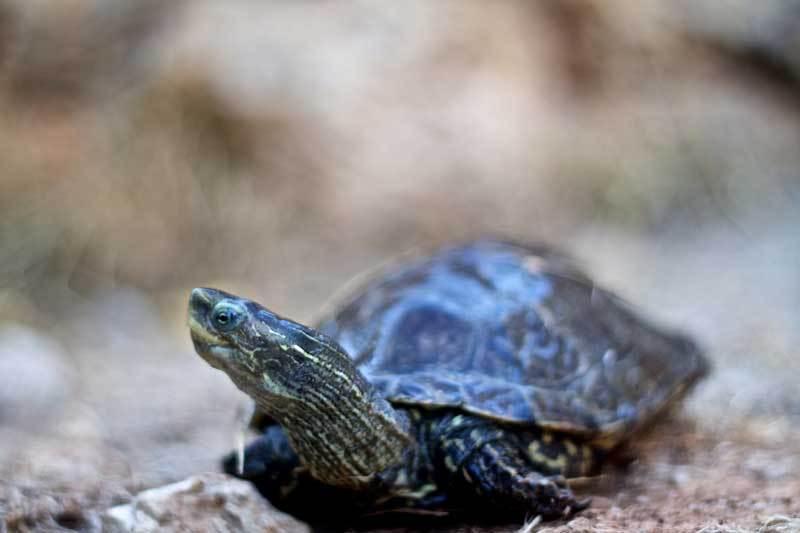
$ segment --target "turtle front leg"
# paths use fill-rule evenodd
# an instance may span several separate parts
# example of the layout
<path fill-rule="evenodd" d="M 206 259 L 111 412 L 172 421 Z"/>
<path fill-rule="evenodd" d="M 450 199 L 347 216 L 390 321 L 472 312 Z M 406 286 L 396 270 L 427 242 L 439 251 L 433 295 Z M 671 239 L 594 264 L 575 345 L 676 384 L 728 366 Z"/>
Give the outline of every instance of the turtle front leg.
<path fill-rule="evenodd" d="M 279 425 L 267 426 L 261 435 L 253 441 L 245 448 L 241 473 L 239 469 L 239 463 L 236 451 L 230 453 L 222 461 L 223 470 L 227 473 L 253 482 L 264 496 L 274 503 L 280 500 L 295 488 L 299 481 L 301 469 L 299 458 L 292 449 L 284 432 Z"/>
<path fill-rule="evenodd" d="M 472 486 L 477 494 L 485 497 L 499 505 L 524 510 L 534 515 L 539 514 L 546 518 L 556 518 L 566 516 L 585 508 L 589 502 L 579 502 L 567 486 L 562 475 L 544 475 L 533 468 L 527 460 L 524 453 L 515 445 L 506 441 L 500 440 L 484 444 L 462 464 L 460 474 L 464 480 Z"/>
<path fill-rule="evenodd" d="M 564 477 L 559 474 L 552 475 L 545 469 L 534 463 L 519 442 L 518 436 L 483 420 L 473 418 L 466 422 L 455 417 L 455 425 L 444 437 L 439 439 L 441 464 L 450 474 L 450 484 L 455 489 L 491 502 L 498 507 L 512 511 L 521 511 L 531 515 L 540 515 L 548 519 L 564 517 L 588 507 L 588 502 L 578 501 L 566 484 Z"/>
<path fill-rule="evenodd" d="M 309 521 L 317 520 L 322 516 L 335 516 L 341 518 L 356 515 L 364 504 L 358 499 L 356 494 L 327 485 L 313 478 L 301 462 L 299 457 L 293 450 L 283 429 L 277 425 L 266 426 L 261 435 L 254 440 L 245 448 L 243 467 L 241 473 L 238 468 L 237 451 L 231 452 L 222 460 L 222 468 L 227 473 L 252 482 L 262 495 L 278 508 Z"/>

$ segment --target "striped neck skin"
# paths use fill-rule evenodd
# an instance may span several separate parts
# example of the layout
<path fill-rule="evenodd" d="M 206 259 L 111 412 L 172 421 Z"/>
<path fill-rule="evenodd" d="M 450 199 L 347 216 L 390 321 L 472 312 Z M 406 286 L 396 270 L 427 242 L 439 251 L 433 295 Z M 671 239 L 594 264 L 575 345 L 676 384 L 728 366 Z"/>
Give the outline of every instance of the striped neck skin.
<path fill-rule="evenodd" d="M 235 383 L 256 401 L 258 408 L 274 418 L 284 429 L 295 451 L 313 476 L 323 482 L 337 486 L 357 488 L 369 483 L 373 476 L 401 462 L 411 443 L 406 415 L 396 411 L 375 390 L 355 367 L 350 358 L 336 342 L 300 325 L 289 334 L 284 331 L 279 342 L 266 342 L 251 352 L 255 368 L 239 373 L 228 372 Z M 261 335 L 262 341 L 271 335 Z"/>
<path fill-rule="evenodd" d="M 393 409 L 365 379 L 339 344 L 319 332 L 273 313 L 255 302 L 216 289 L 196 288 L 190 296 L 188 322 L 195 349 L 211 366 L 225 372 L 240 389 L 254 399 L 259 409 L 273 418 L 283 427 L 295 451 L 314 477 L 328 484 L 356 488 L 368 483 L 376 475 L 400 463 L 413 441 L 409 435 L 407 417 Z"/>

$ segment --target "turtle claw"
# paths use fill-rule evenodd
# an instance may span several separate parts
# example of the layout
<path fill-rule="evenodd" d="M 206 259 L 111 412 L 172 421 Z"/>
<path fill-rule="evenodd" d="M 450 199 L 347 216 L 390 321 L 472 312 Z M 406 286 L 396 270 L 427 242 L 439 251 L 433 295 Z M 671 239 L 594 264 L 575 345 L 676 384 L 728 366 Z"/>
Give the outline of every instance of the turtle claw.
<path fill-rule="evenodd" d="M 572 508 L 572 512 L 575 513 L 582 511 L 588 508 L 591 504 L 593 498 L 585 498 L 576 502 L 574 507 Z"/>
<path fill-rule="evenodd" d="M 590 503 L 591 499 L 577 500 L 571 490 L 566 486 L 566 482 L 562 476 L 542 477 L 535 475 L 529 475 L 525 480 L 526 488 L 524 498 L 528 506 L 532 505 L 536 513 L 541 515 L 546 519 L 553 519 L 566 517 L 586 509 Z"/>

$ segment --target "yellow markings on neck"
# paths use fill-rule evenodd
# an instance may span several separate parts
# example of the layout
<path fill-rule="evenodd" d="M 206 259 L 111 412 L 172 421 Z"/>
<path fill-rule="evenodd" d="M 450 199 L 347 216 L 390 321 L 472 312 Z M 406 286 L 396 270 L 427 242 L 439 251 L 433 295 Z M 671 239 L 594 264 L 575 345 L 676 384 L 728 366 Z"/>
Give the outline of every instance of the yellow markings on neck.
<path fill-rule="evenodd" d="M 286 336 L 285 335 L 275 330 L 274 330 L 265 324 L 263 324 L 270 334 L 285 340 Z"/>
<path fill-rule="evenodd" d="M 268 373 L 262 373 L 261 377 L 264 384 L 268 390 L 280 391 L 280 394 L 294 401 L 299 401 L 302 399 L 289 393 L 289 392 L 286 388 L 275 381 L 270 377 Z"/>
<path fill-rule="evenodd" d="M 300 400 L 303 405 L 312 413 L 305 413 L 305 415 L 312 414 L 312 420 L 308 423 L 314 426 L 314 420 L 319 421 L 323 420 L 325 415 L 332 416 L 338 412 L 337 408 L 322 394 L 316 391 L 309 391 L 310 395 L 317 399 L 318 402 L 322 404 L 324 411 L 320 409 L 316 403 L 312 401 Z M 336 443 L 328 442 L 322 443 L 336 458 L 337 463 L 340 467 L 349 469 L 354 465 L 359 472 L 369 472 L 368 465 L 362 461 L 358 454 L 354 454 L 349 457 L 345 455 L 345 449 Z M 340 443 L 346 439 L 340 435 Z"/>
<path fill-rule="evenodd" d="M 318 337 L 312 336 L 301 330 L 298 332 L 313 342 L 320 344 L 325 347 L 333 351 L 339 351 L 328 343 L 324 342 Z"/>
<path fill-rule="evenodd" d="M 293 344 L 287 348 L 281 345 L 282 349 L 286 350 L 290 348 L 316 364 L 331 372 L 341 379 L 344 383 L 348 384 L 355 395 L 359 400 L 363 399 L 363 394 L 353 381 L 350 376 L 328 363 L 306 351 L 297 344 Z"/>
<path fill-rule="evenodd" d="M 239 352 L 247 355 L 247 358 L 242 357 L 237 359 L 238 363 L 246 367 L 249 372 L 257 376 L 257 369 L 259 365 L 256 364 L 255 348 L 249 350 L 240 346 L 235 347 Z"/>
<path fill-rule="evenodd" d="M 346 422 L 344 427 L 350 426 L 350 431 L 353 431 L 352 423 L 358 421 L 363 430 L 355 433 L 363 435 L 371 434 L 375 439 L 374 445 L 371 450 L 380 465 L 380 469 L 387 467 L 400 458 L 394 451 L 398 451 L 396 438 L 401 436 L 403 441 L 408 441 L 408 436 L 396 426 L 396 421 L 379 410 L 373 410 L 363 404 L 366 399 L 364 393 L 348 374 L 338 369 L 330 362 L 307 351 L 297 344 L 286 345 L 280 344 L 282 351 L 293 351 L 320 368 L 332 373 L 353 392 L 352 396 L 337 394 L 340 390 L 331 383 L 322 383 L 323 387 L 332 391 L 343 405 L 334 404 L 328 393 L 324 394 L 320 391 L 308 391 L 309 396 L 313 397 L 316 401 L 308 401 L 308 398 L 297 398 L 300 402 L 316 414 L 318 419 L 323 420 L 324 416 L 341 418 Z M 345 457 L 341 454 L 344 449 L 334 451 L 341 465 L 352 468 L 351 463 L 363 471 L 371 470 L 365 462 L 356 453 L 351 457 Z M 317 403 L 323 406 L 325 412 L 318 410 Z M 345 434 L 340 434 L 341 442 L 345 441 Z M 349 409 L 343 409 L 345 404 Z"/>

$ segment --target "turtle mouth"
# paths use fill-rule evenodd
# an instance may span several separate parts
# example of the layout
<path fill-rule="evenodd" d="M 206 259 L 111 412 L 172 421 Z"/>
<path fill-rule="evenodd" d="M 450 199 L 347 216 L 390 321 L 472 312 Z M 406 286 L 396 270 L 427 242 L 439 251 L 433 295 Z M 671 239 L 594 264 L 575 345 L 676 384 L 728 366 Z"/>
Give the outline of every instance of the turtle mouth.
<path fill-rule="evenodd" d="M 230 361 L 235 351 L 235 349 L 230 342 L 214 333 L 204 325 L 202 309 L 198 310 L 196 306 L 190 305 L 187 321 L 187 324 L 190 330 L 190 335 L 196 352 L 213 367 L 218 368 L 222 368 L 226 363 Z"/>
<path fill-rule="evenodd" d="M 218 345 L 223 345 L 228 344 L 224 339 L 216 335 L 207 329 L 194 315 L 190 310 L 187 322 L 190 332 L 191 337 L 196 346 L 199 345 L 205 346 Z"/>
<path fill-rule="evenodd" d="M 213 367 L 219 369 L 224 369 L 229 366 L 234 357 L 236 350 L 233 346 L 223 340 L 211 334 L 203 328 L 195 329 L 192 324 L 190 318 L 190 334 L 196 353 L 202 357 L 205 361 Z"/>

